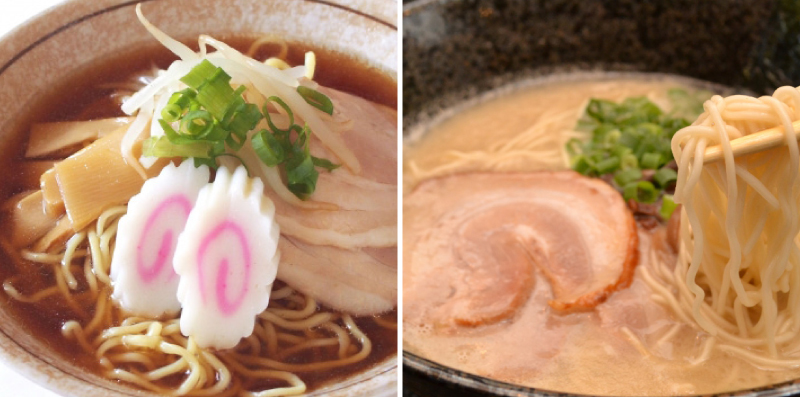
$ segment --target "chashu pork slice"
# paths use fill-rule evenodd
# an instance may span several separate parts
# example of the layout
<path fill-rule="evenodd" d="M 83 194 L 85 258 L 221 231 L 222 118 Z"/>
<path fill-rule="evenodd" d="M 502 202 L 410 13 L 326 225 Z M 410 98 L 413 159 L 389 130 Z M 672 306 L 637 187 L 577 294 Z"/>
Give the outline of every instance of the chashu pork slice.
<path fill-rule="evenodd" d="M 313 297 L 328 307 L 356 315 L 372 315 L 390 311 L 397 305 L 397 269 L 387 257 L 387 262 L 381 262 L 381 254 L 375 255 L 376 251 L 360 250 L 347 250 L 335 247 L 305 244 L 301 240 L 283 236 L 278 243 L 281 254 L 281 263 L 278 269 L 277 278 Z M 396 249 L 381 249 L 389 251 L 386 255 L 396 254 Z"/>
<path fill-rule="evenodd" d="M 638 259 L 638 239 L 635 221 L 619 193 L 603 181 L 584 177 L 571 171 L 527 173 L 467 173 L 424 181 L 404 199 L 404 312 L 412 316 L 435 318 L 441 323 L 473 326 L 493 323 L 513 316 L 526 301 L 534 281 L 535 268 L 539 270 L 551 285 L 553 296 L 549 306 L 559 310 L 589 309 L 604 301 L 613 292 L 630 284 Z"/>
<path fill-rule="evenodd" d="M 287 202 L 271 189 L 267 188 L 264 192 L 275 202 L 277 222 L 282 230 L 279 246 L 281 257 L 277 278 L 305 294 L 334 309 L 357 315 L 372 315 L 392 310 L 397 304 L 397 114 L 395 110 L 346 93 L 323 87 L 318 88 L 334 102 L 334 119 L 346 127 L 339 132 L 344 142 L 356 156 L 361 166 L 361 173 L 355 174 L 345 167 L 340 167 L 330 172 L 318 168 L 319 176 L 315 191 L 309 200 L 330 205 L 323 208 L 306 208 Z M 309 142 L 312 155 L 341 163 L 313 134 Z"/>
<path fill-rule="evenodd" d="M 395 110 L 346 93 L 320 86 L 320 91 L 329 96 L 334 104 L 335 118 L 347 120 L 350 127 L 340 133 L 344 141 L 358 159 L 362 170 L 357 176 L 345 167 L 340 167 L 330 172 L 320 169 L 315 193 L 309 198 L 314 201 L 332 204 L 331 209 L 314 209 L 302 208 L 283 201 L 277 194 L 267 189 L 267 193 L 276 205 L 276 214 L 283 234 L 317 245 L 329 245 L 351 250 L 363 247 L 397 247 L 397 118 Z M 338 163 L 335 155 L 313 136 L 310 142 L 310 150 L 312 155 Z"/>

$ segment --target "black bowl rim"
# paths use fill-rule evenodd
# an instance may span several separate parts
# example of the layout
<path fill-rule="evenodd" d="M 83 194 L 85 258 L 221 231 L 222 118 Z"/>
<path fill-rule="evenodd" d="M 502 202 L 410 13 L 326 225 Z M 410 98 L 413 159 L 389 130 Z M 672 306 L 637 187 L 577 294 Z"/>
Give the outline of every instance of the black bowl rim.
<path fill-rule="evenodd" d="M 434 361 L 422 357 L 404 349 L 403 354 L 403 361 L 404 371 L 410 369 L 440 380 L 462 387 L 499 396 L 520 397 L 560 397 L 571 396 L 588 397 L 592 395 L 569 393 L 518 385 L 491 379 L 442 365 Z M 725 397 L 781 397 L 794 396 L 800 394 L 800 379 L 751 389 L 715 394 L 696 394 L 691 396 L 700 397 L 704 396 Z"/>

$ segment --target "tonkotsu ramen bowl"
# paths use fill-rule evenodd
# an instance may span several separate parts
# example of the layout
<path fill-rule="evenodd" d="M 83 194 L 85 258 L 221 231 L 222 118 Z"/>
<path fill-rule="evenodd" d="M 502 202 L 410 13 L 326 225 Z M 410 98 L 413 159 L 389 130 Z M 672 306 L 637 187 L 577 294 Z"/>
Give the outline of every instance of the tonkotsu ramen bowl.
<path fill-rule="evenodd" d="M 120 0 L 71 0 L 49 9 L 0 39 L 0 116 L 0 152 L 4 169 L 8 170 L 12 150 L 18 150 L 30 116 L 26 109 L 52 87 L 58 85 L 82 68 L 142 46 L 153 47 L 158 44 L 142 26 L 135 16 L 136 1 Z M 297 42 L 345 54 L 397 80 L 397 2 L 392 0 L 306 0 L 284 1 L 244 0 L 144 0 L 143 12 L 150 21 L 173 37 L 194 40 L 201 34 L 223 37 L 259 33 L 276 33 L 290 42 Z M 49 342 L 32 334 L 8 309 L 8 296 L 0 292 L 0 360 L 34 382 L 61 395 L 77 397 L 111 397 L 156 395 L 100 376 L 77 366 L 48 347 Z M 364 372 L 311 392 L 312 396 L 387 396 L 397 394 L 397 370 L 396 355 L 392 355 Z M 14 392 L 0 386 L 0 395 L 11 396 Z M 7 184 L 4 177 L 0 185 Z"/>
<path fill-rule="evenodd" d="M 563 73 L 600 71 L 662 73 L 689 77 L 761 95 L 770 93 L 781 85 L 800 85 L 800 23 L 780 24 L 779 19 L 797 21 L 797 9 L 794 1 L 728 0 L 688 1 L 514 0 L 420 0 L 403 2 L 403 128 L 406 139 L 413 133 L 415 139 L 466 102 L 509 83 Z M 562 396 L 566 393 L 515 385 L 472 374 L 438 363 L 435 357 L 423 357 L 404 350 L 403 357 L 403 384 L 405 397 L 454 395 L 463 396 Z M 779 396 L 800 395 L 800 380 L 723 394 L 726 395 Z"/>

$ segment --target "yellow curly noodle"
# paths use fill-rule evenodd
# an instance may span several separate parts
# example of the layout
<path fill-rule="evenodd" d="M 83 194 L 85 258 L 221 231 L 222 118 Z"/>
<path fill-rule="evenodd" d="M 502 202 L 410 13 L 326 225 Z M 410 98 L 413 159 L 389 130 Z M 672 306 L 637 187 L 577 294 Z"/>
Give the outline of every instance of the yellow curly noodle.
<path fill-rule="evenodd" d="M 800 252 L 798 246 L 800 191 L 798 146 L 792 122 L 800 119 L 800 91 L 792 87 L 781 87 L 771 96 L 756 98 L 739 95 L 726 97 L 714 96 L 704 104 L 704 112 L 696 122 L 674 134 L 672 145 L 679 168 L 675 199 L 682 204 L 679 256 L 675 268 L 653 256 L 654 268 L 640 268 L 644 280 L 654 292 L 655 299 L 670 309 L 685 323 L 697 325 L 712 336 L 704 341 L 701 352 L 693 363 L 703 362 L 716 350 L 739 356 L 759 367 L 784 368 L 800 366 Z M 734 158 L 730 143 L 733 139 L 776 126 L 785 127 L 786 146 Z M 725 157 L 719 162 L 703 164 L 703 154 L 706 147 L 720 144 Z"/>
<path fill-rule="evenodd" d="M 269 308 L 258 316 L 253 334 L 239 343 L 234 349 L 223 351 L 199 348 L 190 337 L 184 337 L 180 331 L 178 317 L 157 320 L 126 316 L 110 299 L 109 271 L 118 221 L 125 212 L 125 205 L 106 210 L 95 223 L 72 236 L 61 249 L 51 252 L 34 252 L 24 249 L 18 253 L 23 262 L 18 265 L 36 267 L 53 272 L 55 283 L 30 295 L 24 295 L 15 288 L 20 276 L 14 276 L 4 281 L 3 288 L 8 295 L 21 302 L 36 303 L 52 298 L 63 299 L 74 312 L 74 318 L 63 325 L 61 334 L 77 343 L 103 367 L 105 375 L 164 395 L 185 396 L 288 396 L 302 394 L 307 390 L 301 374 L 346 366 L 365 360 L 372 350 L 372 342 L 359 328 L 350 315 L 320 310 L 316 301 L 286 286 L 273 291 Z M 293 356 L 319 348 L 336 349 L 335 358 L 300 364 L 292 362 Z M 269 379 L 280 386 L 266 390 L 248 390 L 244 383 Z M 383 328 L 396 329 L 398 325 L 390 319 L 375 316 L 374 321 Z M 94 302 L 93 315 L 89 315 L 86 309 L 80 302 Z"/>

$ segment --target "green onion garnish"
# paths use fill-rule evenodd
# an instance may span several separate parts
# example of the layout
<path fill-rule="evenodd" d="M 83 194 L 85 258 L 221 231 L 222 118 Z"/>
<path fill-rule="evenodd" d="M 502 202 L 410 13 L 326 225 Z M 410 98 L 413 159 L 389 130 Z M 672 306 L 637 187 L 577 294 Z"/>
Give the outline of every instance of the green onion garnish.
<path fill-rule="evenodd" d="M 282 166 L 286 175 L 288 188 L 297 196 L 304 199 L 314 192 L 318 176 L 316 166 L 331 171 L 339 166 L 328 160 L 311 156 L 309 146 L 311 129 L 296 124 L 292 110 L 281 98 L 274 96 L 268 98 L 261 109 L 245 101 L 242 95 L 245 90 L 244 85 L 234 89 L 230 84 L 231 77 L 221 68 L 216 67 L 207 60 L 203 60 L 180 80 L 190 87 L 172 94 L 158 121 L 166 134 L 161 137 L 151 137 L 144 142 L 143 153 L 147 156 L 193 158 L 195 166 L 206 165 L 217 169 L 217 157 L 232 156 L 242 161 L 235 153 L 226 151 L 226 147 L 235 152 L 242 148 L 247 142 L 249 132 L 255 129 L 260 121 L 265 118 L 270 130 L 263 129 L 252 135 L 251 145 L 261 161 L 269 167 Z M 300 86 L 297 90 L 306 102 L 328 114 L 333 114 L 333 104 L 327 96 L 315 90 Z M 289 119 L 289 126 L 283 130 L 274 124 L 267 111 L 270 104 L 281 108 Z M 180 123 L 177 132 L 170 123 Z"/>
<path fill-rule="evenodd" d="M 585 139 L 570 139 L 566 144 L 566 151 L 570 155 L 572 168 L 583 175 L 598 177 L 606 175 L 613 175 L 613 183 L 623 194 L 624 198 L 649 203 L 656 202 L 664 194 L 662 190 L 672 188 L 677 177 L 675 171 L 664 166 L 673 158 L 670 145 L 671 137 L 680 129 L 690 124 L 685 119 L 666 114 L 657 106 L 645 97 L 633 97 L 618 103 L 606 100 L 592 99 L 587 106 L 584 114 L 578 122 L 577 130 L 591 132 Z M 642 170 L 657 170 L 652 176 L 652 182 L 646 180 Z M 689 95 L 684 92 L 670 92 L 670 96 Z"/>
<path fill-rule="evenodd" d="M 269 126 L 272 131 L 276 133 L 282 133 L 286 134 L 290 133 L 293 125 L 295 125 L 294 121 L 294 117 L 293 113 L 291 109 L 283 100 L 276 96 L 270 96 L 265 102 L 263 106 L 263 112 L 265 116 Z M 289 127 L 285 129 L 280 129 L 273 123 L 267 108 L 270 102 L 275 102 L 274 103 L 282 108 L 285 112 L 289 118 Z"/>
<path fill-rule="evenodd" d="M 663 189 L 667 189 L 677 181 L 677 172 L 671 168 L 663 167 L 654 174 L 653 178 L 654 182 Z"/>
<path fill-rule="evenodd" d="M 335 164 L 328 160 L 327 159 L 311 156 L 313 163 L 315 166 L 323 168 L 329 171 L 331 171 L 341 166 L 339 164 Z"/>
<path fill-rule="evenodd" d="M 637 168 L 631 168 L 618 171 L 614 176 L 614 180 L 618 186 L 625 186 L 630 183 L 636 181 L 640 180 L 642 177 L 642 172 Z"/>
<path fill-rule="evenodd" d="M 654 152 L 656 153 L 645 153 L 641 158 L 641 163 L 642 168 L 647 169 L 657 169 L 661 162 L 661 157 L 662 157 L 660 153 Z"/>
<path fill-rule="evenodd" d="M 284 162 L 286 157 L 284 151 L 283 146 L 279 140 L 275 136 L 263 128 L 261 131 L 254 135 L 251 139 L 252 146 L 259 157 L 266 165 L 272 167 Z"/>
<path fill-rule="evenodd" d="M 142 149 L 144 156 L 159 157 L 185 157 L 210 158 L 215 146 L 203 141 L 190 142 L 185 144 L 174 144 L 166 137 L 162 136 L 157 138 L 144 140 Z"/>
<path fill-rule="evenodd" d="M 614 171 L 619 168 L 620 163 L 620 159 L 616 157 L 611 157 L 600 161 L 596 164 L 595 168 L 598 174 L 606 174 Z"/>
<path fill-rule="evenodd" d="M 303 98 L 307 103 L 328 114 L 332 115 L 334 110 L 333 105 L 331 101 L 328 97 L 316 90 L 303 86 L 298 86 L 297 91 Z"/>
<path fill-rule="evenodd" d="M 678 205 L 675 203 L 672 195 L 667 195 L 665 194 L 662 198 L 662 205 L 659 211 L 659 215 L 665 220 L 667 220 L 671 217 L 675 210 Z"/>
<path fill-rule="evenodd" d="M 576 171 L 584 175 L 590 175 L 593 171 L 594 167 L 594 163 L 586 157 L 582 155 L 579 155 L 575 157 L 574 156 L 573 161 L 572 168 Z"/>
<path fill-rule="evenodd" d="M 637 157 L 633 154 L 629 153 L 630 154 L 625 154 L 621 156 L 620 168 L 625 169 L 634 169 L 638 170 L 639 164 Z"/>
<path fill-rule="evenodd" d="M 649 181 L 639 181 L 635 182 L 631 182 L 623 187 L 623 199 L 628 200 L 633 199 L 642 203 L 651 203 L 656 201 L 659 193 L 655 187 Z"/>

